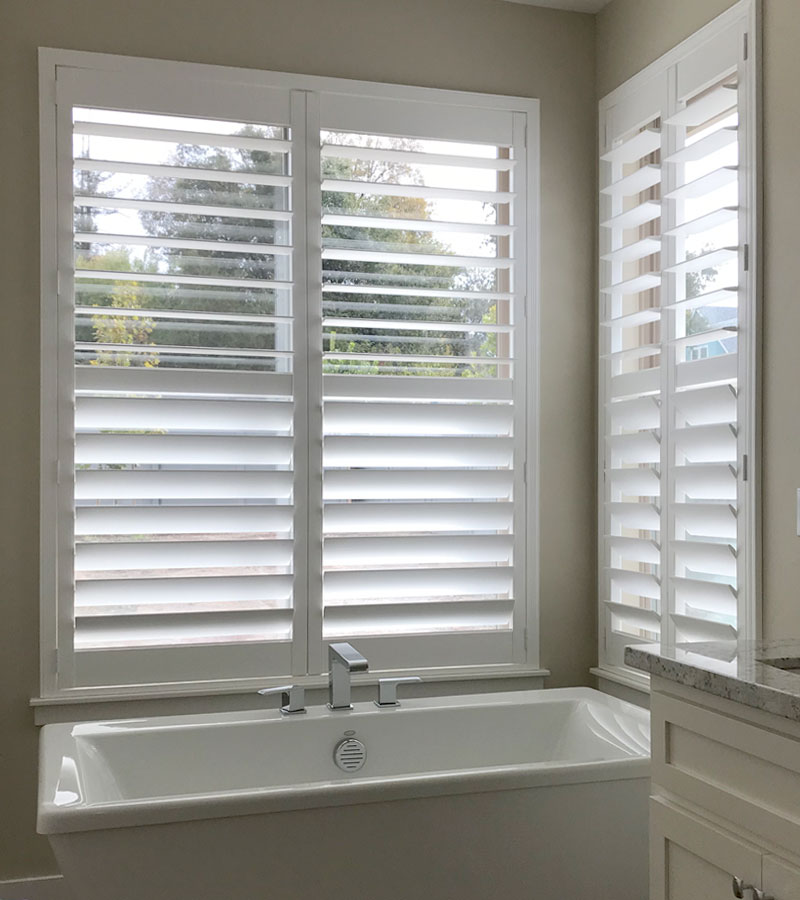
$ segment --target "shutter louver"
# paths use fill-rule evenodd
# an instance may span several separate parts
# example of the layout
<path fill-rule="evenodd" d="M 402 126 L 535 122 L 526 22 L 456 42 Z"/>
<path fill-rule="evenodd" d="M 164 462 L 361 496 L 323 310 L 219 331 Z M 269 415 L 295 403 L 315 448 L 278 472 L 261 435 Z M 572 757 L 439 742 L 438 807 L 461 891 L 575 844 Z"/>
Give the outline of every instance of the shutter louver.
<path fill-rule="evenodd" d="M 515 519 L 521 503 L 516 459 L 518 418 L 513 387 L 515 347 L 514 212 L 515 153 L 507 146 L 398 138 L 375 134 L 327 131 L 322 133 L 322 219 L 324 452 L 323 638 L 359 640 L 379 665 L 390 665 L 392 639 L 409 634 L 433 637 L 487 634 L 501 638 L 485 661 L 509 660 L 515 596 Z M 421 651 L 421 665 L 468 662 L 472 643 L 462 649 Z"/>
<path fill-rule="evenodd" d="M 287 125 L 262 125 L 75 107 L 73 114 L 74 179 L 75 467 L 75 648 L 77 652 L 290 641 L 293 623 L 293 436 L 291 216 L 291 136 Z"/>

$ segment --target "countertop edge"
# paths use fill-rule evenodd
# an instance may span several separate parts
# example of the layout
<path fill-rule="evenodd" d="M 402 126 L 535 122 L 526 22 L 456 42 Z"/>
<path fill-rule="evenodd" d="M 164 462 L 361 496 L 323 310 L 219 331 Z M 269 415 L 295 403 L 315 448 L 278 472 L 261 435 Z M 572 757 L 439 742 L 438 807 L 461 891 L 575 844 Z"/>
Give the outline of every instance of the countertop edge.
<path fill-rule="evenodd" d="M 698 665 L 665 657 L 652 650 L 633 646 L 625 648 L 625 663 L 635 669 L 748 707 L 766 712 L 800 724 L 800 696 L 768 685 L 754 683 Z"/>

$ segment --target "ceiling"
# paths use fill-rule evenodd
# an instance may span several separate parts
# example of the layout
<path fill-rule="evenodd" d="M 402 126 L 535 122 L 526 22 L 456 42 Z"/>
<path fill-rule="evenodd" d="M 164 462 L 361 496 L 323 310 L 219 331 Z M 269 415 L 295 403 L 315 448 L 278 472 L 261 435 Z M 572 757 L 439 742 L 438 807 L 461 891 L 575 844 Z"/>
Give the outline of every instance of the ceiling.
<path fill-rule="evenodd" d="M 509 0 L 509 2 L 523 3 L 529 5 L 567 10 L 580 12 L 593 13 L 597 12 L 608 4 L 611 0 Z"/>

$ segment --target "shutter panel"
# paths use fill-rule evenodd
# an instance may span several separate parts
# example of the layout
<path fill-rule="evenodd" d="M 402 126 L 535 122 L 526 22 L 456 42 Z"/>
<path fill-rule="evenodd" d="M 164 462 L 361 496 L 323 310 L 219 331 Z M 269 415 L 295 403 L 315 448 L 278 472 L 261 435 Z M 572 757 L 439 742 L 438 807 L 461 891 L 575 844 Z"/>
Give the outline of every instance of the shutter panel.
<path fill-rule="evenodd" d="M 729 376 L 721 384 L 716 373 L 689 381 L 678 376 L 669 403 L 671 438 L 668 450 L 673 474 L 670 498 L 677 508 L 688 508 L 689 516 L 676 515 L 670 536 L 674 590 L 672 620 L 678 640 L 726 639 L 736 635 L 738 620 L 738 536 L 729 519 L 699 521 L 692 508 L 697 503 L 707 508 L 722 507 L 738 518 L 739 508 L 738 466 L 744 451 L 737 434 L 739 415 L 738 379 L 739 267 L 741 236 L 739 217 L 739 142 L 730 139 L 739 132 L 737 73 L 734 68 L 703 90 L 694 90 L 668 122 L 674 152 L 667 162 L 673 189 L 670 193 L 674 261 L 671 266 L 674 309 L 670 335 L 676 371 L 699 360 L 724 359 L 729 365 Z M 711 302 L 697 299 L 709 294 Z"/>
<path fill-rule="evenodd" d="M 657 91 L 636 110 L 648 120 L 615 140 L 602 159 L 604 178 L 601 194 L 601 246 L 603 278 L 601 284 L 601 366 L 606 395 L 602 454 L 605 468 L 605 498 L 602 525 L 603 542 L 601 582 L 606 602 L 601 621 L 613 634 L 657 640 L 660 630 L 661 594 L 661 399 L 661 203 L 661 128 Z M 614 120 L 627 123 L 630 117 L 622 114 Z"/>
<path fill-rule="evenodd" d="M 515 254 L 523 244 L 524 207 L 516 191 L 524 189 L 524 142 L 444 141 L 427 122 L 401 136 L 370 131 L 368 111 L 342 115 L 342 98 L 326 107 L 323 94 L 322 175 L 322 289 L 324 452 L 323 640 L 353 639 L 377 669 L 415 664 L 429 666 L 512 661 L 512 629 L 525 624 L 519 606 L 524 559 L 518 544 L 524 507 L 521 444 L 525 429 L 515 381 L 520 371 L 517 347 L 524 274 Z M 337 120 L 360 127 L 363 114 L 365 130 L 337 130 Z"/>
<path fill-rule="evenodd" d="M 752 566 L 751 486 L 744 481 L 740 463 L 752 444 L 753 322 L 754 276 L 746 267 L 744 247 L 754 233 L 752 194 L 753 158 L 744 166 L 755 137 L 752 72 L 741 52 L 748 15 L 738 12 L 738 20 L 720 33 L 713 24 L 694 40 L 696 49 L 675 50 L 659 74 L 632 81 L 601 105 L 607 144 L 601 150 L 601 423 L 602 622 L 601 664 L 621 667 L 626 643 L 731 640 L 741 633 L 752 634 L 755 609 Z M 742 97 L 749 98 L 748 116 L 742 115 Z"/>
<path fill-rule="evenodd" d="M 109 683 L 109 668 L 115 681 L 147 681 L 147 667 L 160 666 L 159 651 L 173 655 L 166 667 L 179 679 L 206 677 L 209 654 L 213 653 L 232 677 L 288 671 L 295 620 L 294 589 L 295 478 L 293 357 L 292 134 L 288 122 L 260 124 L 152 113 L 114 111 L 76 104 L 73 109 L 74 261 L 74 642 L 78 683 Z"/>

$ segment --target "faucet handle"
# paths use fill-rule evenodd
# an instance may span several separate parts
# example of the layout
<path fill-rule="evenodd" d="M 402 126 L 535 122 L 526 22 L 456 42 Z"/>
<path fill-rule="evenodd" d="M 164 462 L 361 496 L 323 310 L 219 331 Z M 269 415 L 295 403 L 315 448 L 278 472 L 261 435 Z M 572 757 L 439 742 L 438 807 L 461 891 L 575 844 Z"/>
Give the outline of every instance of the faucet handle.
<path fill-rule="evenodd" d="M 287 685 L 277 687 L 261 689 L 257 692 L 263 696 L 278 694 L 282 694 L 280 711 L 282 715 L 287 715 L 302 714 L 306 712 L 305 705 L 305 688 L 301 685 Z"/>
<path fill-rule="evenodd" d="M 421 678 L 417 676 L 406 676 L 408 677 L 385 678 L 378 679 L 379 693 L 379 698 L 375 701 L 375 705 L 382 708 L 392 707 L 397 708 L 400 704 L 397 699 L 397 686 L 404 683 L 421 682 Z"/>

